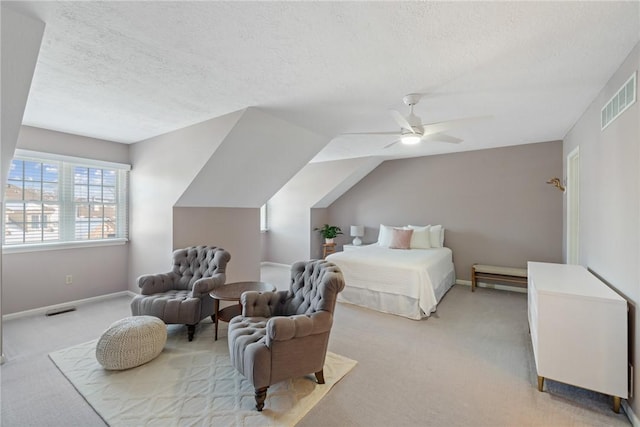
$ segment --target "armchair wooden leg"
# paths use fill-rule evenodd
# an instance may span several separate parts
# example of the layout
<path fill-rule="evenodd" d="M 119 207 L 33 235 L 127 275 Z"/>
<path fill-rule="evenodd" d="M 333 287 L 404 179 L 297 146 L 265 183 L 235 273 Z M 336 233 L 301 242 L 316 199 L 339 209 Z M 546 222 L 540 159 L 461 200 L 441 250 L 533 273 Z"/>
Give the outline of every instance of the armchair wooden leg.
<path fill-rule="evenodd" d="M 188 341 L 192 341 L 194 337 L 195 331 L 195 325 L 187 325 L 188 331 Z"/>
<path fill-rule="evenodd" d="M 315 374 L 318 384 L 325 384 L 325 382 L 323 374 L 323 370 L 321 370 L 315 373 Z"/>
<path fill-rule="evenodd" d="M 262 387 L 264 388 L 255 389 L 256 410 L 261 411 L 262 411 L 266 397 L 268 387 Z"/>

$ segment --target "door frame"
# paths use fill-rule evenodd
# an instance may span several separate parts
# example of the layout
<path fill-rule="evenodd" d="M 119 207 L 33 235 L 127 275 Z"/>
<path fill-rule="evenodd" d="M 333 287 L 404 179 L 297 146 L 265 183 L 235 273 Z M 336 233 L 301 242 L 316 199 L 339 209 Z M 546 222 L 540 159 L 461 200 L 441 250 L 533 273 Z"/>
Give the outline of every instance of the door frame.
<path fill-rule="evenodd" d="M 580 165 L 579 146 L 576 146 L 567 156 L 567 160 L 566 207 L 566 264 L 579 264 L 580 260 L 580 246 L 579 244 L 580 230 Z"/>

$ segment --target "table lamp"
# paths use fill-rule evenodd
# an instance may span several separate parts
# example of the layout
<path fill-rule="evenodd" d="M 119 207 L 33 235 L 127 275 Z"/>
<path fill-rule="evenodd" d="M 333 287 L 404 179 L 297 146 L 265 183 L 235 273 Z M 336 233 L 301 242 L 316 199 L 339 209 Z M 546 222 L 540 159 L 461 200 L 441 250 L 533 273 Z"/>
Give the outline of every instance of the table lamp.
<path fill-rule="evenodd" d="M 360 237 L 364 236 L 364 226 L 358 226 L 352 225 L 350 228 L 350 235 L 355 237 L 352 243 L 354 246 L 358 246 L 362 245 L 362 241 Z"/>

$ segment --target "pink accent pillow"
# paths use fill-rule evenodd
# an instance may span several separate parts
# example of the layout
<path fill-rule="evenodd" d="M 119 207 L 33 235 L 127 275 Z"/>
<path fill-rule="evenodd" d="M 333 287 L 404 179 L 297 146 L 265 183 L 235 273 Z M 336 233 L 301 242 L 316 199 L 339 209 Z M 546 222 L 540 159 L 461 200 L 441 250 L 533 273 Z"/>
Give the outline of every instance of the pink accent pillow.
<path fill-rule="evenodd" d="M 389 247 L 393 249 L 410 249 L 410 244 L 413 231 L 412 229 L 404 229 L 394 228 L 392 231 L 391 242 Z"/>

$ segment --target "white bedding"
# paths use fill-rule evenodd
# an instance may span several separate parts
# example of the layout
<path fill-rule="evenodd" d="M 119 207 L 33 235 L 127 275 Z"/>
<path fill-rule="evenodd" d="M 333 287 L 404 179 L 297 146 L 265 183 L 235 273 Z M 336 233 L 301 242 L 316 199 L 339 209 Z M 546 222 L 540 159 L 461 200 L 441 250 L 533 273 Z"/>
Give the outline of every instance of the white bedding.
<path fill-rule="evenodd" d="M 338 300 L 368 307 L 376 310 L 399 315 L 413 319 L 420 319 L 428 316 L 435 311 L 437 303 L 455 281 L 454 268 L 452 260 L 452 252 L 449 248 L 413 249 L 405 250 L 388 248 L 372 244 L 348 251 L 331 254 L 326 259 L 336 264 L 342 270 L 346 285 L 345 290 L 338 295 Z"/>

